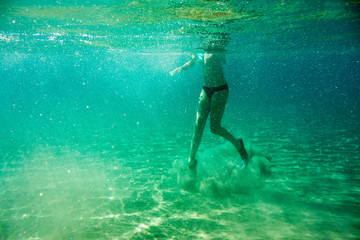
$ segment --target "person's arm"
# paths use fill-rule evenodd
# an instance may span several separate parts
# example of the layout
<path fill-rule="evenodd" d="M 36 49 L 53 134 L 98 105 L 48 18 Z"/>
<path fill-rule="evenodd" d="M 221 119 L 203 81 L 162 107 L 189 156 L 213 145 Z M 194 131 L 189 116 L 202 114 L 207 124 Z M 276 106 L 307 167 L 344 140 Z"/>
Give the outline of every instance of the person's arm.
<path fill-rule="evenodd" d="M 188 62 L 186 63 L 182 66 L 175 69 L 170 72 L 171 77 L 172 76 L 178 73 L 179 73 L 184 70 L 187 70 L 193 67 L 197 61 L 197 56 L 194 54 L 191 55 L 192 59 Z"/>

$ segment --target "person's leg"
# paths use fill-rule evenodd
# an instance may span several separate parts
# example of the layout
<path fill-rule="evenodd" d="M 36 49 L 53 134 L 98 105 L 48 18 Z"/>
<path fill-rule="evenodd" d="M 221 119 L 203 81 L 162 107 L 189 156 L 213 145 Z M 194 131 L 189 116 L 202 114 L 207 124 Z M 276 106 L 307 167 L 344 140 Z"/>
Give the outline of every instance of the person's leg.
<path fill-rule="evenodd" d="M 199 100 L 198 108 L 197 113 L 195 127 L 191 144 L 189 161 L 189 165 L 190 169 L 192 169 L 196 168 L 196 162 L 195 157 L 199 147 L 202 137 L 204 128 L 205 128 L 207 118 L 209 114 L 210 110 L 210 100 L 206 95 L 204 90 L 202 90 Z"/>
<path fill-rule="evenodd" d="M 223 115 L 227 101 L 228 95 L 228 91 L 223 90 L 215 93 L 213 95 L 211 103 L 210 120 L 210 128 L 212 133 L 220 136 L 231 142 L 238 151 L 239 151 L 241 146 L 235 137 L 223 127 L 222 128 L 221 123 Z"/>
<path fill-rule="evenodd" d="M 224 138 L 233 144 L 236 149 L 240 154 L 243 160 L 244 159 L 245 160 L 245 164 L 247 164 L 248 158 L 245 148 L 241 139 L 237 140 L 230 132 L 223 127 L 222 128 L 221 123 L 223 115 L 227 101 L 228 95 L 228 91 L 224 90 L 222 91 L 216 92 L 212 97 L 211 105 L 210 109 L 210 124 L 211 132 Z"/>

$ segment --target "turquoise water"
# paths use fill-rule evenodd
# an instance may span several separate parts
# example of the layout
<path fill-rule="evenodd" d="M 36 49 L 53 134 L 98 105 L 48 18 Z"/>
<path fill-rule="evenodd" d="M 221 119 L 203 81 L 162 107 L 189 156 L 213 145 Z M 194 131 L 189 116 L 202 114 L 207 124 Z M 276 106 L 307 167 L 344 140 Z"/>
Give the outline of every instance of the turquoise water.
<path fill-rule="evenodd" d="M 0 239 L 360 239 L 359 209 L 360 177 L 359 147 L 360 125 L 360 40 L 359 4 L 355 1 L 144 1 L 0 1 L 0 83 Z M 232 146 L 210 132 L 207 125 L 198 154 L 198 175 L 195 180 L 188 174 L 186 165 L 202 80 L 202 70 L 200 65 L 171 78 L 168 72 L 188 61 L 187 52 L 202 51 L 204 40 L 212 33 L 226 33 L 232 38 L 227 47 L 225 73 L 229 84 L 230 94 L 223 122 L 237 137 L 242 137 L 253 157 L 248 167 L 244 168 Z"/>

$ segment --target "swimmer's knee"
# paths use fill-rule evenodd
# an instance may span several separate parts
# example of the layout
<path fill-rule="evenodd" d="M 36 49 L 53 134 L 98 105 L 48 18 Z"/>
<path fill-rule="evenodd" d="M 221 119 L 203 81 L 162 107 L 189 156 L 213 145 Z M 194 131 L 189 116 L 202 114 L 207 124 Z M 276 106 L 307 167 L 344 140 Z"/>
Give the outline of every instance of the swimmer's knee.
<path fill-rule="evenodd" d="M 219 125 L 220 126 L 215 126 L 211 125 L 210 128 L 211 132 L 216 135 L 221 135 L 222 131 L 222 127 Z"/>

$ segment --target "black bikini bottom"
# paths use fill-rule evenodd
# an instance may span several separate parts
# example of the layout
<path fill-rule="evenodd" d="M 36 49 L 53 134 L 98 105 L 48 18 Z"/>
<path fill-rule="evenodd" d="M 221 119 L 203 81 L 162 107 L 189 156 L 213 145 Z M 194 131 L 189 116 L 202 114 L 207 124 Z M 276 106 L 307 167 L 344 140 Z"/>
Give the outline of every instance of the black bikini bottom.
<path fill-rule="evenodd" d="M 207 96 L 207 97 L 211 99 L 211 97 L 212 97 L 214 93 L 225 90 L 229 91 L 228 89 L 228 85 L 226 84 L 221 86 L 215 87 L 211 87 L 203 86 L 203 88 Z"/>

